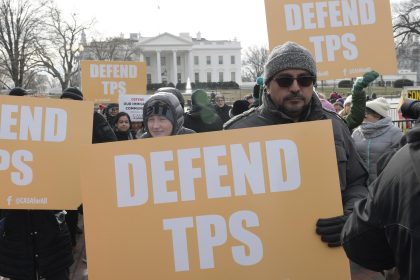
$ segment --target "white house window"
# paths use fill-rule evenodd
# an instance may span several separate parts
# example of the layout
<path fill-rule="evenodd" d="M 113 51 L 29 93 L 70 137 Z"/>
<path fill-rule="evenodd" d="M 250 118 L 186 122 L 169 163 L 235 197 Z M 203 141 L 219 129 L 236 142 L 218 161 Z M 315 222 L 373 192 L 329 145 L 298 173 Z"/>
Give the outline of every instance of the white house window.
<path fill-rule="evenodd" d="M 146 57 L 146 65 L 149 66 L 151 65 L 151 58 L 150 57 Z"/>
<path fill-rule="evenodd" d="M 223 56 L 220 56 L 218 57 L 219 61 L 219 65 L 222 65 L 223 63 Z"/>
<path fill-rule="evenodd" d="M 224 73 L 223 72 L 219 72 L 219 82 L 223 82 L 223 75 Z"/>
<path fill-rule="evenodd" d="M 235 72 L 231 72 L 231 81 L 236 81 L 236 73 Z"/>
<path fill-rule="evenodd" d="M 194 77 L 195 83 L 199 83 L 199 73 L 197 72 L 195 72 Z"/>
<path fill-rule="evenodd" d="M 231 58 L 231 64 L 235 64 L 235 56 L 232 55 Z"/>
<path fill-rule="evenodd" d="M 211 65 L 211 56 L 206 56 L 206 63 L 207 65 Z"/>
<path fill-rule="evenodd" d="M 212 80 L 211 79 L 211 72 L 207 72 L 207 81 L 209 84 Z"/>
<path fill-rule="evenodd" d="M 194 56 L 194 65 L 199 65 L 199 56 Z"/>

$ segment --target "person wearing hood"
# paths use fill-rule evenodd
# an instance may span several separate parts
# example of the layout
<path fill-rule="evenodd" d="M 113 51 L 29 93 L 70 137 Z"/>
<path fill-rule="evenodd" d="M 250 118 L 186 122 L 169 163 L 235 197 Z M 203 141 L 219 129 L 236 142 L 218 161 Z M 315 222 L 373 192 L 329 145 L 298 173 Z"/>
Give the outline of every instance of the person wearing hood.
<path fill-rule="evenodd" d="M 148 138 L 195 133 L 195 131 L 184 127 L 184 113 L 183 109 L 175 95 L 165 92 L 159 92 L 150 97 L 148 101 L 145 104 L 143 110 L 143 118 L 145 126 L 145 133 L 139 138 Z"/>
<path fill-rule="evenodd" d="M 318 220 L 314 229 L 320 237 L 321 241 L 330 247 L 341 246 L 340 234 L 345 221 L 353 210 L 354 202 L 365 197 L 367 193 L 366 181 L 368 176 L 362 160 L 357 153 L 348 128 L 343 120 L 334 113 L 324 109 L 313 88 L 317 78 L 317 72 L 315 60 L 307 49 L 293 42 L 288 42 L 274 48 L 270 54 L 264 67 L 265 85 L 266 90 L 262 97 L 262 105 L 257 108 L 253 108 L 233 118 L 224 125 L 224 129 L 237 129 L 241 128 L 288 124 L 321 120 L 331 120 L 334 138 L 339 179 L 339 184 L 335 187 L 341 191 L 343 210 L 344 214 L 329 218 L 323 217 Z"/>
<path fill-rule="evenodd" d="M 107 121 L 111 127 L 114 127 L 115 123 L 115 118 L 116 116 L 119 112 L 119 105 L 116 103 L 109 103 L 104 110 L 104 114 L 106 118 Z"/>
<path fill-rule="evenodd" d="M 393 124 L 391 119 L 388 115 L 390 107 L 385 98 L 381 97 L 366 103 L 365 116 L 363 123 L 353 132 L 352 137 L 355 141 L 356 149 L 359 154 L 364 161 L 369 173 L 369 179 L 368 184 L 372 183 L 377 178 L 377 161 L 381 156 L 397 147 L 403 135 L 400 129 Z"/>
<path fill-rule="evenodd" d="M 191 97 L 192 105 L 191 110 L 186 113 L 184 127 L 191 129 L 198 133 L 205 132 L 214 131 L 218 131 L 223 129 L 223 123 L 221 119 L 215 111 L 210 102 L 209 98 L 207 94 L 204 90 L 198 89 L 193 92 Z"/>

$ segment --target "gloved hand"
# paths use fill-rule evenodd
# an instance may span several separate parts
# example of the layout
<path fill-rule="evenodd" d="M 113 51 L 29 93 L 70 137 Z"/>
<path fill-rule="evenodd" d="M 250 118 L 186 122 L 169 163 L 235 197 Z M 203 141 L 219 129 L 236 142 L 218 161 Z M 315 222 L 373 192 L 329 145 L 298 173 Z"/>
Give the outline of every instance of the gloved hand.
<path fill-rule="evenodd" d="M 336 247 L 341 246 L 341 237 L 340 239 L 342 229 L 348 217 L 347 215 L 343 215 L 335 217 L 318 220 L 316 226 L 316 233 L 321 236 L 321 240 L 326 243 L 327 243 L 329 247 Z"/>
<path fill-rule="evenodd" d="M 367 87 L 370 83 L 376 79 L 379 75 L 380 74 L 375 71 L 371 71 L 365 73 L 362 78 L 358 78 L 354 84 L 353 87 L 353 91 L 360 91 Z"/>

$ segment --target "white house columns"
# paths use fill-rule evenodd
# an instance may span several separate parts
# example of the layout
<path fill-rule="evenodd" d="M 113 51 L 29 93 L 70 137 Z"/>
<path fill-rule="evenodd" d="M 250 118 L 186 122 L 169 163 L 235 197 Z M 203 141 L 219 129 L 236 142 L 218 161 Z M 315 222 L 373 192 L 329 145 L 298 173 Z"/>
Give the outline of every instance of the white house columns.
<path fill-rule="evenodd" d="M 177 51 L 174 51 L 172 52 L 173 56 L 173 66 L 172 68 L 173 72 L 172 78 L 172 82 L 176 87 L 177 81 L 178 83 L 177 74 L 178 73 L 177 66 Z"/>
<path fill-rule="evenodd" d="M 189 77 L 191 81 L 192 80 L 194 79 L 193 66 L 193 55 L 191 50 L 189 50 L 188 53 L 188 76 L 186 77 L 186 81 Z"/>
<path fill-rule="evenodd" d="M 160 51 L 156 51 L 157 61 L 156 71 L 157 79 L 157 83 L 162 83 L 162 79 L 161 66 L 161 60 Z"/>

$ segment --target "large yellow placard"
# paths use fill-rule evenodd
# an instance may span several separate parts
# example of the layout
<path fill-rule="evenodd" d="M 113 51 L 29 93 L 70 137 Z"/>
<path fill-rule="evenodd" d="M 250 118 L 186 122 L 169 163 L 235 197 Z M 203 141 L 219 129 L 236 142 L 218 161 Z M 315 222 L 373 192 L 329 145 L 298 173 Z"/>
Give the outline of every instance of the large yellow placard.
<path fill-rule="evenodd" d="M 102 144 L 85 147 L 82 151 L 82 182 L 88 259 L 89 263 L 89 279 L 97 280 L 118 279 L 279 279 L 350 279 L 348 262 L 342 249 L 331 249 L 321 242 L 315 231 L 315 224 L 318 218 L 342 215 L 341 199 L 331 122 L 327 121 L 314 122 L 177 136 Z M 101 162 L 101 168 L 92 168 L 97 162 Z"/>
<path fill-rule="evenodd" d="M 294 41 L 306 47 L 313 55 L 317 63 L 318 80 L 326 80 L 357 77 L 368 71 L 374 69 L 382 74 L 397 74 L 395 49 L 394 45 L 389 1 L 373 0 L 318 1 L 296 0 L 265 0 L 266 15 L 269 38 L 270 49 L 287 41 Z"/>
<path fill-rule="evenodd" d="M 146 65 L 144 62 L 122 61 L 81 61 L 82 85 L 83 93 L 86 100 L 97 102 L 114 103 L 118 103 L 119 95 L 128 94 L 146 94 Z"/>
<path fill-rule="evenodd" d="M 80 145 L 91 143 L 92 139 L 92 128 L 93 104 L 89 102 L 45 99 L 29 97 L 18 97 L 0 96 L 0 209 L 75 209 L 81 204 L 80 171 L 80 158 L 78 157 Z"/>

